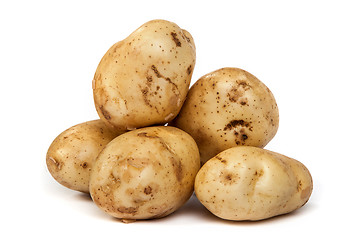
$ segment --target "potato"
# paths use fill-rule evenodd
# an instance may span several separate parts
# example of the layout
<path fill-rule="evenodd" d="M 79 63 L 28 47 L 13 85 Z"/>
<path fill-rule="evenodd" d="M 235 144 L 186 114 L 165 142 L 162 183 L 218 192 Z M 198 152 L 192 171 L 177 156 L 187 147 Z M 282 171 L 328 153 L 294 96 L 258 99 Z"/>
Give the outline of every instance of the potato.
<path fill-rule="evenodd" d="M 95 166 L 91 174 L 90 183 L 90 193 L 93 200 L 99 208 L 111 215 L 124 221 L 128 221 L 140 219 L 147 219 L 164 217 L 175 211 L 187 201 L 193 192 L 193 189 L 195 177 L 200 167 L 200 162 L 198 148 L 191 136 L 179 129 L 168 126 L 154 126 L 135 130 L 122 134 L 109 143 L 99 155 L 96 161 Z"/>
<path fill-rule="evenodd" d="M 301 163 L 296 160 L 274 152 L 256 147 L 246 146 L 241 146 L 228 149 L 220 153 L 205 163 L 197 174 L 195 182 L 195 193 L 200 202 L 211 212 L 218 217 L 229 220 L 260 220 L 291 212 L 303 206 L 309 200 L 313 187 L 312 178 L 306 167 Z"/>
<path fill-rule="evenodd" d="M 46 157 L 46 161 L 47 167 L 53 178 L 61 184 L 71 189 L 87 193 L 89 192 L 89 183 L 90 173 L 94 161 L 99 153 L 105 146 L 108 143 L 118 135 L 108 129 L 104 123 L 100 119 L 82 123 L 74 126 L 66 130 L 56 137 L 49 148 Z"/>
<path fill-rule="evenodd" d="M 100 117 L 109 126 L 117 130 L 133 129 L 157 124 L 161 125 L 171 120 L 178 114 L 188 92 L 192 74 L 195 66 L 195 45 L 190 33 L 180 28 L 174 23 L 163 20 L 154 20 L 144 24 L 125 39 L 114 44 L 105 54 L 98 65 L 93 81 L 93 93 L 96 109 Z"/>
<path fill-rule="evenodd" d="M 244 145 L 249 146 L 264 147 L 275 135 L 277 131 L 279 123 L 279 114 L 277 105 L 274 96 L 266 86 L 254 76 L 244 70 L 237 68 L 222 68 L 206 75 L 200 78 L 191 88 L 183 107 L 175 120 L 170 124 L 187 132 L 194 138 L 198 145 L 202 164 L 220 152 L 231 147 Z"/>

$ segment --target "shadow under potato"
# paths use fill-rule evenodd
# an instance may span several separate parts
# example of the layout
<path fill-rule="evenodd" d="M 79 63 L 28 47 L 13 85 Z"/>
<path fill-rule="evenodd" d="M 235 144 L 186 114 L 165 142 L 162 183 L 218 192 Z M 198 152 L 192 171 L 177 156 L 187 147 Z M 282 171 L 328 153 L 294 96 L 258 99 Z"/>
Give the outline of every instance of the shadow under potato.
<path fill-rule="evenodd" d="M 161 218 L 142 220 L 129 220 L 129 221 L 113 217 L 101 211 L 96 211 L 97 214 L 103 213 L 104 217 L 111 221 L 122 223 L 131 223 L 136 222 L 149 223 L 170 222 L 174 223 L 175 219 L 183 216 L 191 218 L 203 222 L 216 222 L 221 224 L 242 225 L 249 225 L 257 226 L 260 224 L 267 224 L 291 218 L 305 213 L 312 210 L 314 207 L 311 203 L 307 203 L 306 205 L 301 208 L 289 213 L 276 216 L 266 219 L 254 221 L 247 220 L 241 221 L 226 220 L 218 217 L 213 214 L 204 207 L 197 198 L 194 193 L 187 202 L 179 209 L 173 213 L 167 216 Z M 76 195 L 76 199 L 82 202 L 94 203 L 93 202 L 90 194 L 80 192 Z M 97 208 L 95 204 L 93 204 L 93 208 Z M 195 222 L 188 222 L 189 224 L 193 224 Z"/>
<path fill-rule="evenodd" d="M 224 224 L 239 225 L 251 225 L 268 224 L 271 222 L 273 223 L 279 221 L 287 220 L 294 217 L 305 213 L 312 210 L 315 207 L 310 203 L 308 203 L 304 206 L 292 212 L 284 214 L 271 217 L 266 219 L 254 221 L 246 220 L 241 221 L 229 220 L 223 219 L 218 217 L 213 214 L 203 206 L 197 198 L 195 194 L 193 194 L 186 204 L 179 209 L 179 210 L 168 216 L 168 218 L 175 218 L 175 217 L 188 215 L 200 220 L 200 221 L 215 222 Z M 159 219 L 156 221 L 166 221 L 166 216 L 165 218 Z"/>
<path fill-rule="evenodd" d="M 76 195 L 76 198 L 80 200 L 86 202 L 90 202 L 88 201 L 92 202 L 92 199 L 90 194 L 88 193 L 78 192 L 80 193 Z"/>

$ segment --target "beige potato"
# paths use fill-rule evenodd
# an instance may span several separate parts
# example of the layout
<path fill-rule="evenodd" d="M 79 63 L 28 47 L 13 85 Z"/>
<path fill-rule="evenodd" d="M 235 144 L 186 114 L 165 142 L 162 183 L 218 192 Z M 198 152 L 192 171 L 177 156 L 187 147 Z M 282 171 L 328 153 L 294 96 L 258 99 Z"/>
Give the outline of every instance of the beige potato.
<path fill-rule="evenodd" d="M 150 127 L 134 130 L 121 135 L 110 142 L 100 154 L 97 159 L 93 170 L 91 174 L 90 185 L 90 193 L 93 200 L 100 209 L 113 216 L 127 221 L 141 219 L 147 219 L 164 217 L 175 211 L 187 201 L 193 192 L 194 180 L 200 166 L 199 152 L 196 144 L 190 135 L 177 128 L 165 126 Z"/>
<path fill-rule="evenodd" d="M 163 20 L 154 20 L 144 24 L 125 39 L 114 44 L 102 58 L 97 68 L 93 81 L 93 93 L 96 109 L 100 117 L 109 126 L 120 131 L 128 129 L 133 129 L 158 124 L 163 124 L 169 122 L 178 114 L 188 92 L 196 58 L 194 42 L 189 32 L 180 28 L 174 23 Z"/>
<path fill-rule="evenodd" d="M 312 177 L 306 167 L 298 161 L 280 154 L 256 147 L 246 146 L 240 146 L 228 149 L 220 153 L 205 163 L 197 174 L 195 182 L 195 193 L 200 202 L 211 212 L 218 217 L 229 220 L 260 220 L 283 214 L 288 213 L 297 209 L 304 205 L 310 197 L 313 187 Z"/>
<path fill-rule="evenodd" d="M 46 162 L 48 170 L 56 181 L 68 188 L 87 193 L 89 192 L 89 185 L 90 171 L 97 156 L 107 143 L 119 135 L 108 129 L 106 125 L 99 119 L 82 123 L 74 126 L 66 130 L 54 139 L 48 150 L 46 157 Z"/>
<path fill-rule="evenodd" d="M 244 145 L 249 146 L 264 147 L 275 135 L 277 131 L 279 123 L 279 114 L 277 105 L 274 97 L 270 90 L 259 80 L 251 74 L 239 68 L 223 68 L 202 76 L 191 88 L 186 100 L 178 116 L 171 124 L 187 132 L 194 138 L 198 145 L 202 164 L 220 152 L 231 147 Z"/>

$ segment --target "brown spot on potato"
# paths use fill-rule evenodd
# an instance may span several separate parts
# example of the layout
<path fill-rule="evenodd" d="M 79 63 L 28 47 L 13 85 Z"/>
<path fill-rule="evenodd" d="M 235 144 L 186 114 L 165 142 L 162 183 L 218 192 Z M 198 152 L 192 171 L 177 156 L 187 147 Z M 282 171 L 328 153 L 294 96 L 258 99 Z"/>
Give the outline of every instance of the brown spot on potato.
<path fill-rule="evenodd" d="M 231 184 L 230 185 L 235 183 L 238 178 L 239 180 L 239 177 L 235 174 L 234 174 L 230 171 L 228 170 L 223 171 L 225 172 L 221 172 L 219 177 L 221 182 L 225 185 Z"/>
<path fill-rule="evenodd" d="M 236 81 L 236 82 L 240 88 L 240 85 L 246 92 L 248 90 L 252 87 L 245 81 Z"/>
<path fill-rule="evenodd" d="M 228 97 L 230 102 L 238 102 L 239 99 L 244 96 L 245 92 L 251 88 L 249 84 L 244 81 L 238 81 L 240 80 L 236 81 L 236 85 L 232 87 L 228 93 L 227 92 L 227 97 Z M 244 105 L 247 103 L 243 100 L 241 100 L 240 104 L 243 105 Z"/>
<path fill-rule="evenodd" d="M 157 77 L 159 78 L 163 78 L 163 77 L 159 72 L 155 65 L 152 65 L 151 68 L 154 72 Z"/>
<path fill-rule="evenodd" d="M 180 183 L 183 178 L 183 167 L 181 162 L 179 158 L 178 160 L 178 157 L 172 156 L 170 159 L 176 178 Z"/>
<path fill-rule="evenodd" d="M 151 186 L 146 186 L 148 187 L 144 188 L 144 192 L 147 196 L 148 195 L 152 193 L 152 189 Z"/>
<path fill-rule="evenodd" d="M 127 214 L 131 214 L 135 215 L 137 213 L 138 209 L 138 207 L 128 207 L 120 206 L 122 207 L 118 207 L 117 210 L 118 212 Z"/>
<path fill-rule="evenodd" d="M 217 155 L 214 157 L 222 162 L 221 163 L 227 164 L 226 163 L 228 162 L 226 160 Z"/>
<path fill-rule="evenodd" d="M 147 90 L 142 90 L 143 98 L 144 101 L 147 106 L 152 107 L 152 104 L 151 106 L 150 101 L 147 96 Z"/>
<path fill-rule="evenodd" d="M 250 127 L 251 123 L 252 122 L 247 122 L 243 120 L 233 120 L 231 121 L 225 126 L 223 130 L 226 131 L 226 130 L 230 130 L 239 126 L 244 127 Z"/>
<path fill-rule="evenodd" d="M 264 173 L 263 170 L 259 170 L 259 171 L 256 170 L 254 174 L 256 176 L 260 178 L 262 176 L 263 176 Z"/>
<path fill-rule="evenodd" d="M 106 120 L 110 120 L 111 118 L 111 116 L 109 112 L 105 109 L 103 105 L 102 104 L 99 108 L 101 112 L 101 113 L 104 117 Z"/>
<path fill-rule="evenodd" d="M 227 97 L 228 97 L 230 102 L 237 102 L 239 98 L 243 96 L 243 93 L 236 88 L 233 88 L 228 92 Z"/>
<path fill-rule="evenodd" d="M 249 138 L 248 137 L 246 134 L 242 134 L 241 139 L 242 137 L 243 142 L 244 141 Z"/>
<path fill-rule="evenodd" d="M 112 173 L 109 175 L 109 178 L 111 185 L 116 185 L 117 188 L 121 182 L 120 178 L 116 178 Z"/>
<path fill-rule="evenodd" d="M 160 138 L 160 137 L 153 135 L 148 135 L 148 133 L 146 132 L 141 132 L 136 135 L 140 137 L 153 138 Z"/>
<path fill-rule="evenodd" d="M 300 180 L 298 182 L 297 189 L 298 193 L 302 188 L 302 181 Z"/>
<path fill-rule="evenodd" d="M 147 85 L 150 86 L 153 81 L 153 80 L 152 76 L 148 76 L 146 77 L 147 81 Z"/>
<path fill-rule="evenodd" d="M 188 69 L 187 67 L 187 73 L 189 76 L 192 72 L 192 65 L 189 65 Z"/>
<path fill-rule="evenodd" d="M 172 39 L 175 43 L 177 47 L 181 47 L 181 43 L 178 37 L 177 38 L 177 33 L 173 32 L 171 32 Z"/>
<path fill-rule="evenodd" d="M 172 78 L 166 77 L 162 74 L 159 71 L 155 65 L 152 65 L 151 68 L 152 70 L 155 74 L 157 78 L 161 78 L 164 79 L 171 84 L 173 88 L 173 91 L 175 94 L 177 98 L 179 94 L 179 92 L 177 84 L 174 83 L 171 79 Z"/>
<path fill-rule="evenodd" d="M 308 198 L 310 193 L 311 193 L 311 188 L 309 185 L 308 187 L 303 190 L 302 189 L 301 196 L 300 195 L 301 199 L 307 199 Z"/>
<path fill-rule="evenodd" d="M 262 176 L 264 175 L 264 172 L 261 168 L 260 170 L 256 170 L 254 174 L 252 179 L 250 180 L 249 185 L 251 188 L 249 193 L 248 194 L 249 196 L 253 196 L 255 192 L 255 188 L 257 183 Z"/>
<path fill-rule="evenodd" d="M 80 164 L 81 167 L 85 169 L 88 167 L 88 163 L 86 162 L 84 162 Z"/>

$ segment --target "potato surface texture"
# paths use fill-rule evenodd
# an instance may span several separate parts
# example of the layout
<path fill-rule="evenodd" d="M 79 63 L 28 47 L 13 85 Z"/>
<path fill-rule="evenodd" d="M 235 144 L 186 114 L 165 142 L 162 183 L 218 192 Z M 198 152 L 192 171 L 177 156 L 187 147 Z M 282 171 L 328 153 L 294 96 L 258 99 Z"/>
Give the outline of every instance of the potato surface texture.
<path fill-rule="evenodd" d="M 197 197 L 206 208 L 215 215 L 221 218 L 229 220 L 260 220 L 283 214 L 288 213 L 297 209 L 304 205 L 310 197 L 313 187 L 312 177 L 306 167 L 298 161 L 280 154 L 256 147 L 244 146 L 239 146 L 228 149 L 220 153 L 204 164 L 196 176 L 195 185 L 195 192 Z"/>
<path fill-rule="evenodd" d="M 97 68 L 93 81 L 93 94 L 96 109 L 101 119 L 114 129 L 119 130 L 133 129 L 158 124 L 164 124 L 173 119 L 178 114 L 188 92 L 196 58 L 194 42 L 189 32 L 180 28 L 174 23 L 163 20 L 154 20 L 144 24 L 125 39 L 113 45 L 102 58 Z"/>
<path fill-rule="evenodd" d="M 119 135 L 119 134 L 112 132 L 100 119 L 82 123 L 74 126 L 66 130 L 56 137 L 50 146 L 47 153 L 46 160 L 47 168 L 56 181 L 65 186 L 71 189 L 87 193 L 89 192 L 89 185 L 90 171 L 97 156 L 106 144 Z"/>
<path fill-rule="evenodd" d="M 113 216 L 127 221 L 132 220 L 158 218 L 166 216 L 173 212 L 183 205 L 190 197 L 193 191 L 195 177 L 200 167 L 199 153 L 195 142 L 190 135 L 179 129 L 173 127 L 162 126 L 158 127 L 150 127 L 134 130 L 121 135 L 109 143 L 97 158 L 96 163 L 91 175 L 90 184 L 90 193 L 93 200 L 100 209 Z"/>
<path fill-rule="evenodd" d="M 194 138 L 198 145 L 202 164 L 220 152 L 231 147 L 238 146 L 249 146 L 264 147 L 275 135 L 277 131 L 279 123 L 279 114 L 277 105 L 274 97 L 270 90 L 263 83 L 250 73 L 238 68 L 223 68 L 205 75 L 200 78 L 191 88 L 183 107 L 175 120 L 170 124 L 187 132 Z"/>

